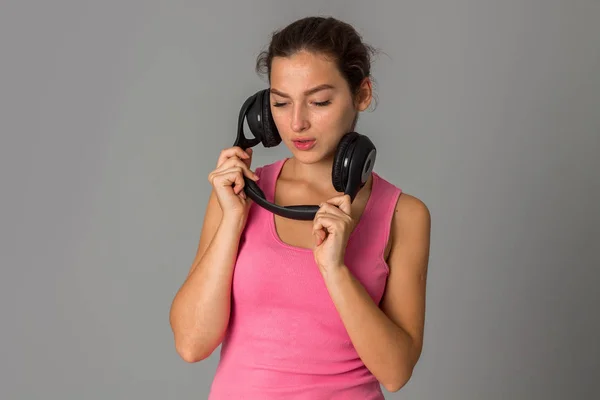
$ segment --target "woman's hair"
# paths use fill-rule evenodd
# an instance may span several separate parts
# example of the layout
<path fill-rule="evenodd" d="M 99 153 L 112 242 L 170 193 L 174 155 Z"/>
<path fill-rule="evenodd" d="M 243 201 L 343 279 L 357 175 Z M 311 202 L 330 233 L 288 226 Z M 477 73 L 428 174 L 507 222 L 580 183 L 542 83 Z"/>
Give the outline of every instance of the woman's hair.
<path fill-rule="evenodd" d="M 270 83 L 271 68 L 273 57 L 288 57 L 297 52 L 305 50 L 313 53 L 322 54 L 332 59 L 347 82 L 352 94 L 356 94 L 363 79 L 367 77 L 371 78 L 371 61 L 375 52 L 374 48 L 363 42 L 361 36 L 350 24 L 331 17 L 322 17 L 314 16 L 300 19 L 293 22 L 281 30 L 276 31 L 272 33 L 271 40 L 267 50 L 261 52 L 256 61 L 256 72 L 260 74 L 266 74 Z"/>

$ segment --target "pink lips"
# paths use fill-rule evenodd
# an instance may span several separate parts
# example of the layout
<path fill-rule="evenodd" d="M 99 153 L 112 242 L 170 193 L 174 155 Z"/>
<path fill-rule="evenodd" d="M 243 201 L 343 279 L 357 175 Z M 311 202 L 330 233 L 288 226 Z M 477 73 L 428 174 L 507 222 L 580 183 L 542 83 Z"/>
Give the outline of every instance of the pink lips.
<path fill-rule="evenodd" d="M 315 139 L 309 139 L 305 140 L 294 140 L 293 142 L 296 148 L 300 150 L 306 151 L 311 149 L 315 145 L 316 141 Z"/>

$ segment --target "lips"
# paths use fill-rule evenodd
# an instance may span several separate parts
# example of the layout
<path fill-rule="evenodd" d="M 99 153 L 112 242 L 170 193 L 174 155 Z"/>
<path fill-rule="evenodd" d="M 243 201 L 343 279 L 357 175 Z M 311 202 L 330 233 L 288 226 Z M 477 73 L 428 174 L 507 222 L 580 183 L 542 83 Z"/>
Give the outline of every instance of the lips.
<path fill-rule="evenodd" d="M 303 138 L 301 139 L 294 139 L 293 142 L 296 148 L 300 150 L 310 150 L 315 144 L 316 140 L 311 138 Z"/>
<path fill-rule="evenodd" d="M 292 140 L 295 142 L 306 142 L 313 141 L 316 139 L 312 138 L 306 137 L 308 138 L 297 138 Z"/>

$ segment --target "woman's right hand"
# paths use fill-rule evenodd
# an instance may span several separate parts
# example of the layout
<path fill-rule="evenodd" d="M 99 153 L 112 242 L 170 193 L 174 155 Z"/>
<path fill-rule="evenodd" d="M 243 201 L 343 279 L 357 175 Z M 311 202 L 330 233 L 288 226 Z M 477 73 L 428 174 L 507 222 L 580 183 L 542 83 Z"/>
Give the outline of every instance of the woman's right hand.
<path fill-rule="evenodd" d="M 250 168 L 252 157 L 252 149 L 248 148 L 245 152 L 239 146 L 235 146 L 222 150 L 218 159 L 216 169 L 209 173 L 208 179 L 212 186 L 215 193 L 224 216 L 228 217 L 239 218 L 244 217 L 248 211 L 250 202 L 243 189 L 245 185 L 243 175 L 255 181 L 259 178 Z"/>

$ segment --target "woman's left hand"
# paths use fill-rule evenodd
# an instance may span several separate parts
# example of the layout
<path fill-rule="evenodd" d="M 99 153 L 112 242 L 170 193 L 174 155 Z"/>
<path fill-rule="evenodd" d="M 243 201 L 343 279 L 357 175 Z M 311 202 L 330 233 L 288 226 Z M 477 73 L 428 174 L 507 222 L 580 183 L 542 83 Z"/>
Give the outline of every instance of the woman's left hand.
<path fill-rule="evenodd" d="M 342 195 L 330 199 L 326 202 L 321 204 L 319 209 L 313 221 L 313 234 L 315 237 L 315 247 L 313 251 L 316 262 L 322 274 L 326 273 L 345 264 L 344 258 L 347 244 L 351 233 L 355 227 L 356 223 L 351 216 L 351 204 L 349 195 Z"/>

